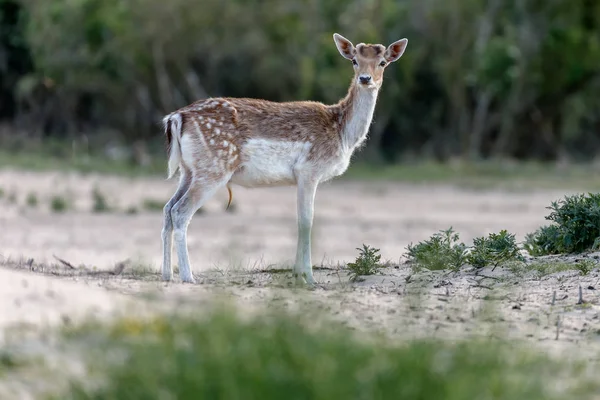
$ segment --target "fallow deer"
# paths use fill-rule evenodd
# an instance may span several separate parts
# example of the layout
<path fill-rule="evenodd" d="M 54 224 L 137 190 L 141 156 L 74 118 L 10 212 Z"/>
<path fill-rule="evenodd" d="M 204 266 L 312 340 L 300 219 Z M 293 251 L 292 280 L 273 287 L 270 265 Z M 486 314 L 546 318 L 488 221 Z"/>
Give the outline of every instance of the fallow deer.
<path fill-rule="evenodd" d="M 164 208 L 164 225 L 162 231 L 163 256 L 162 275 L 164 280 L 171 280 L 173 275 L 171 261 L 173 234 L 178 258 L 180 277 L 183 282 L 195 283 L 190 266 L 187 245 L 187 227 L 193 215 L 218 189 L 235 184 L 248 188 L 287 185 L 295 185 L 297 189 L 297 217 L 298 227 L 296 257 L 293 273 L 297 281 L 314 285 L 311 258 L 311 237 L 316 189 L 318 185 L 344 173 L 349 165 L 352 154 L 365 141 L 372 119 L 385 68 L 404 54 L 408 40 L 401 39 L 388 46 L 360 43 L 356 47 L 347 39 L 336 33 L 333 38 L 339 53 L 353 64 L 354 75 L 346 96 L 335 105 L 327 105 L 311 101 L 277 102 L 245 98 L 210 98 L 197 101 L 166 116 L 163 120 L 168 152 L 168 180 L 180 168 L 179 187 Z"/>

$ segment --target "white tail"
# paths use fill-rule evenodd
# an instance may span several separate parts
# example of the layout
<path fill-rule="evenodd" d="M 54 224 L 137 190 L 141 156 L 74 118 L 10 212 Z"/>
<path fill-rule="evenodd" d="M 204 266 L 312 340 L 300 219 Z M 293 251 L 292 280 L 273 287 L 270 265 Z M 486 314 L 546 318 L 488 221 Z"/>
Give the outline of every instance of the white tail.
<path fill-rule="evenodd" d="M 179 168 L 181 176 L 178 190 L 164 207 L 163 246 L 163 279 L 172 280 L 171 250 L 174 233 L 181 280 L 185 282 L 194 282 L 187 250 L 187 227 L 196 210 L 219 189 L 234 184 L 249 187 L 284 185 L 297 185 L 298 244 L 293 272 L 296 278 L 314 284 L 311 259 L 311 234 L 314 211 L 314 199 L 318 184 L 340 175 L 347 169 L 353 152 L 365 141 L 372 119 L 385 68 L 402 56 L 407 44 L 407 39 L 398 40 L 387 47 L 380 44 L 359 44 L 355 47 L 352 43 L 338 34 L 334 34 L 334 41 L 341 55 L 352 62 L 355 73 L 347 95 L 335 105 L 305 101 L 277 103 L 263 100 L 243 98 L 215 98 L 198 101 L 176 111 L 164 119 L 165 131 L 169 145 L 169 178 Z"/>
<path fill-rule="evenodd" d="M 165 117 L 163 120 L 164 129 L 169 147 L 168 172 L 168 179 L 170 179 L 175 173 L 179 167 L 181 160 L 181 147 L 180 143 L 181 137 L 182 119 L 180 113 L 174 113 Z"/>

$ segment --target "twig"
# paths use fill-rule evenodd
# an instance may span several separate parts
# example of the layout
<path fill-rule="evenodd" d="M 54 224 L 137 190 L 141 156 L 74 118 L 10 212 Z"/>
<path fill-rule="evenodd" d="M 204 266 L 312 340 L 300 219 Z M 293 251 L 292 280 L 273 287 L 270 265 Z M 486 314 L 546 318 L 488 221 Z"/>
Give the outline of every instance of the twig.
<path fill-rule="evenodd" d="M 130 263 L 129 262 L 129 258 L 125 260 L 120 262 L 116 264 L 114 269 L 109 273 L 112 275 L 118 275 L 122 274 L 125 268 L 126 264 Z"/>
<path fill-rule="evenodd" d="M 487 278 L 488 279 L 493 279 L 499 281 L 502 279 L 498 277 L 491 276 L 479 274 L 477 276 L 481 277 L 485 279 Z"/>
<path fill-rule="evenodd" d="M 580 305 L 585 303 L 584 299 L 583 301 L 582 289 L 581 285 L 579 285 L 579 299 L 577 303 L 575 304 Z"/>
<path fill-rule="evenodd" d="M 60 258 L 55 255 L 53 255 L 54 258 L 61 263 L 66 266 L 72 269 L 77 269 L 77 268 L 67 261 Z"/>
<path fill-rule="evenodd" d="M 551 306 L 554 306 L 555 305 L 556 297 L 556 290 L 555 292 L 554 290 L 552 299 L 551 304 Z"/>
<path fill-rule="evenodd" d="M 555 340 L 557 340 L 559 339 L 560 325 L 561 319 L 560 321 L 560 316 L 557 316 L 556 329 L 556 335 Z"/>
<path fill-rule="evenodd" d="M 493 287 L 488 286 L 484 285 L 477 283 L 479 284 L 469 286 L 471 287 L 482 288 L 490 290 L 493 290 Z"/>

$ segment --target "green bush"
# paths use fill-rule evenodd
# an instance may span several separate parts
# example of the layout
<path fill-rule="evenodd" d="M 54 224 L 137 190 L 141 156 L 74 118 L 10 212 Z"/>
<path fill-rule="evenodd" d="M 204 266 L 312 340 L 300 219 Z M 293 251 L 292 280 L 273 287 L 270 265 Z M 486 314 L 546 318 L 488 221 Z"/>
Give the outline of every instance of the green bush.
<path fill-rule="evenodd" d="M 443 230 L 433 235 L 430 239 L 420 242 L 413 246 L 412 243 L 407 246 L 407 257 L 410 262 L 414 263 L 416 268 L 423 267 L 432 270 L 440 270 L 448 268 L 458 270 L 466 262 L 466 246 L 462 242 L 458 244 L 459 234 L 454 232 L 451 226 L 448 230 Z"/>
<path fill-rule="evenodd" d="M 474 239 L 474 244 L 467 258 L 467 262 L 473 266 L 480 268 L 490 265 L 497 266 L 504 263 L 512 261 L 524 261 L 524 257 L 520 253 L 514 234 L 509 234 L 506 230 L 502 230 L 498 233 L 491 233 L 486 237 L 479 237 Z"/>
<path fill-rule="evenodd" d="M 105 195 L 101 192 L 99 188 L 94 188 L 92 192 L 92 201 L 93 199 L 92 211 L 98 213 L 107 212 L 111 210 Z"/>
<path fill-rule="evenodd" d="M 227 312 L 219 311 L 206 318 L 159 317 L 145 321 L 137 319 L 124 319 L 109 327 L 100 325 L 72 328 L 67 338 L 69 344 L 80 347 L 90 368 L 84 380 L 71 382 L 68 393 L 54 397 L 61 400 L 106 399 L 249 399 L 313 399 L 317 400 L 346 399 L 436 399 L 453 400 L 476 399 L 552 399 L 546 380 L 556 374 L 557 366 L 542 357 L 534 357 L 495 342 L 470 341 L 448 344 L 431 340 L 413 341 L 397 345 L 375 339 L 368 343 L 358 340 L 348 328 L 335 325 L 323 325 L 318 328 L 298 317 L 281 316 L 264 316 L 244 322 Z"/>
<path fill-rule="evenodd" d="M 380 269 L 384 266 L 380 264 L 381 255 L 379 253 L 380 249 L 372 248 L 370 246 L 363 244 L 363 248 L 356 248 L 360 252 L 354 263 L 348 263 L 347 265 L 350 270 L 350 280 L 355 281 L 359 280 L 360 276 L 371 275 L 375 274 Z"/>
<path fill-rule="evenodd" d="M 548 254 L 577 253 L 600 248 L 600 192 L 567 196 L 561 200 L 552 202 L 550 207 L 551 213 L 544 218 L 553 222 L 554 224 L 542 227 L 536 231 L 527 235 L 524 247 L 531 254 L 535 256 Z"/>
<path fill-rule="evenodd" d="M 69 207 L 69 203 L 66 197 L 65 197 L 58 195 L 53 195 L 50 201 L 50 207 L 53 212 L 60 213 L 65 212 Z"/>

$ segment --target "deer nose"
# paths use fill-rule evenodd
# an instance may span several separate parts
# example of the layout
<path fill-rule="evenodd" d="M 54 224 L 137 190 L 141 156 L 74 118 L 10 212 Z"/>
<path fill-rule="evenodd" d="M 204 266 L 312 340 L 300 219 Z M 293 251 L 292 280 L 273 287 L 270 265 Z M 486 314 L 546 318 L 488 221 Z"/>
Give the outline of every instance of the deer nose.
<path fill-rule="evenodd" d="M 361 84 L 368 84 L 371 80 L 371 76 L 367 75 L 362 75 L 358 77 L 360 78 L 359 79 Z"/>

